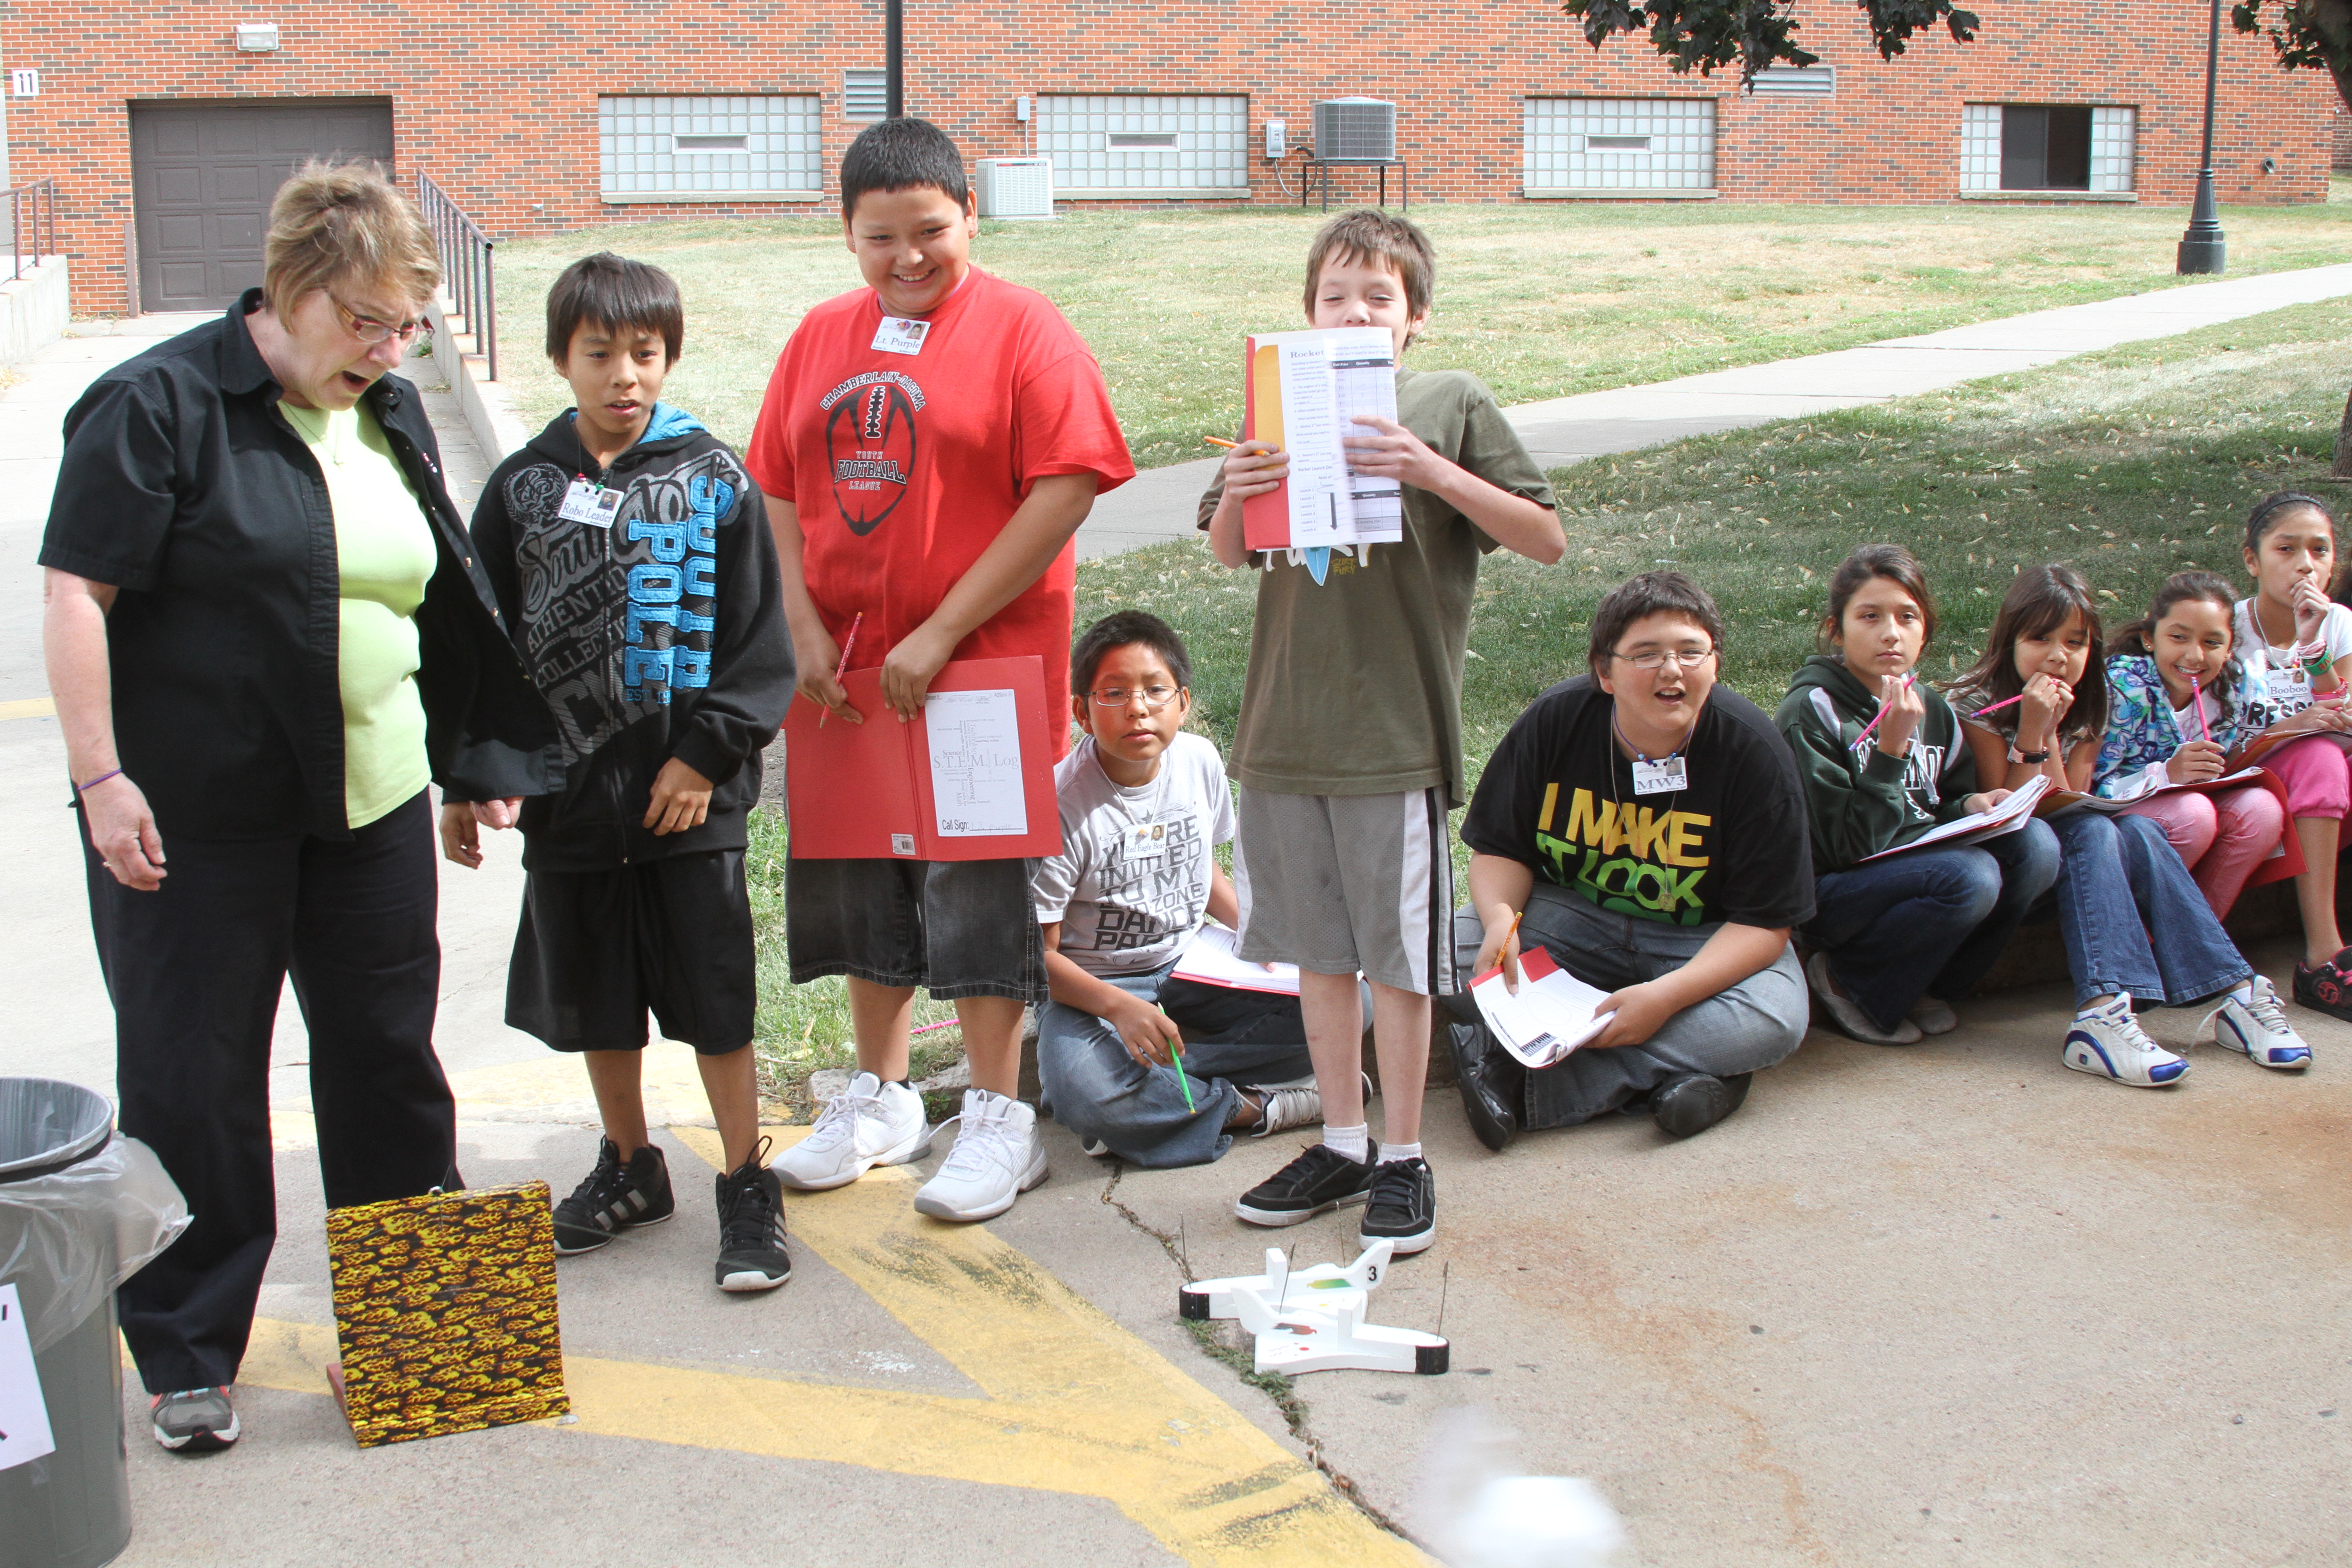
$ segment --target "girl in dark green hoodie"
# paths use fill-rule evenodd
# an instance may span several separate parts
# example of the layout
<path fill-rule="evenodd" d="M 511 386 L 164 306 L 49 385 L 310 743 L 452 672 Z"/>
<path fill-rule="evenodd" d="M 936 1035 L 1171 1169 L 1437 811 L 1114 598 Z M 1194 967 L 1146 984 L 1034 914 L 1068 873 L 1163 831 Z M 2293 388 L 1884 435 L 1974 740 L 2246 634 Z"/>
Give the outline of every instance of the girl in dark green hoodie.
<path fill-rule="evenodd" d="M 1997 958 L 2030 908 L 2056 880 L 2060 858 L 2056 837 L 2042 821 L 1976 846 L 1931 848 L 1865 864 L 1866 858 L 1910 842 L 1937 825 L 1996 805 L 2007 791 L 1979 792 L 1975 763 L 1950 705 L 1912 674 L 1935 630 L 1936 611 L 1918 561 L 1902 546 L 1883 543 L 1855 550 L 1833 574 L 1822 637 L 1832 650 L 1807 659 L 1775 718 L 1796 759 L 1808 804 L 1818 911 L 1802 934 L 1816 950 L 1807 967 L 1808 982 L 1838 1027 L 1856 1039 L 1906 1045 L 1957 1026 L 1951 1003 L 1967 995 Z"/>

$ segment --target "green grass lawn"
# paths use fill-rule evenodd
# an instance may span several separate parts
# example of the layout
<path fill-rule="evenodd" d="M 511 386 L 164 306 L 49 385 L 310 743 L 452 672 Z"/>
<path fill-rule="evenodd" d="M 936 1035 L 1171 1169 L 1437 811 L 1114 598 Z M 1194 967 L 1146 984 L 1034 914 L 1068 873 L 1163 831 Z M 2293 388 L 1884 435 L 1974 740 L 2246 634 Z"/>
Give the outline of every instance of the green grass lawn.
<path fill-rule="evenodd" d="M 2060 559 L 2082 569 L 2110 608 L 2110 626 L 2136 617 L 2164 575 L 2197 564 L 2242 581 L 2238 542 L 2251 501 L 2284 485 L 2352 495 L 2324 477 L 2351 367 L 2342 348 L 2352 308 L 2339 303 L 2294 308 L 2172 340 L 2083 356 L 2055 367 L 1871 407 L 1717 436 L 1554 471 L 1570 547 L 1565 563 L 1549 568 L 1498 553 L 1484 568 L 1465 682 L 1465 738 L 1473 783 L 1505 730 L 1535 694 L 1581 668 L 1591 610 L 1607 589 L 1632 573 L 1668 562 L 1692 574 L 1717 596 L 1727 618 L 1725 677 L 1769 710 L 1813 645 L 1828 574 L 1853 546 L 1887 539 L 1908 544 L 1924 559 L 1943 619 L 1925 668 L 1944 675 L 1974 659 L 2007 583 L 2021 567 Z M 1238 712 L 1255 592 L 1250 574 L 1220 569 L 1199 542 L 1182 541 L 1081 565 L 1076 624 L 1120 607 L 1146 607 L 1177 626 L 1194 652 L 1195 727 L 1226 747 Z M 772 1067 L 787 1079 L 846 1061 L 847 1025 L 837 985 L 791 989 L 781 973 L 782 827 L 765 818 L 751 858 L 763 930 L 761 1041 Z M 951 1058 L 953 1029 L 929 1036 Z"/>
<path fill-rule="evenodd" d="M 1414 206 L 1440 257 L 1435 316 L 1413 356 L 1417 367 L 1475 370 L 1509 404 L 1770 360 L 2170 285 L 2183 213 L 2165 207 L 1858 206 L 1591 204 Z M 982 266 L 1051 296 L 1096 350 L 1138 463 L 1149 467 L 1204 456 L 1202 437 L 1239 424 L 1242 337 L 1300 324 L 1303 254 L 1322 214 L 1258 208 L 1106 214 L 1076 211 L 1052 223 L 987 223 L 974 250 Z M 836 223 L 804 219 L 680 221 L 612 227 L 504 243 L 497 252 L 504 375 L 532 426 L 568 405 L 568 391 L 542 359 L 544 295 L 557 273 L 578 256 L 605 246 L 672 270 L 688 306 L 687 350 L 666 395 L 739 445 L 749 434 L 768 374 L 789 332 L 810 306 L 859 283 Z M 2231 208 L 2225 214 L 2232 276 L 2337 262 L 2352 248 L 2352 202 L 2302 206 Z"/>

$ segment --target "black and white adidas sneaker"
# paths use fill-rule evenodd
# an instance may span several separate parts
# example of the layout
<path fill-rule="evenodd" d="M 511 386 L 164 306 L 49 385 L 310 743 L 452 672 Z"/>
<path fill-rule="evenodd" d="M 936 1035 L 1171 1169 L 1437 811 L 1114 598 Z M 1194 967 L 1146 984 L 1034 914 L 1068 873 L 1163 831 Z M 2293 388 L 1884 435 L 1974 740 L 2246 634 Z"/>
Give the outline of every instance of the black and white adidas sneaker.
<path fill-rule="evenodd" d="M 720 1289 L 730 1292 L 755 1292 L 772 1289 L 788 1281 L 791 1274 L 780 1174 L 765 1166 L 771 1141 L 762 1136 L 743 1165 L 716 1177 L 716 1194 L 721 1242 L 715 1277 Z"/>
<path fill-rule="evenodd" d="M 611 1140 L 601 1139 L 597 1165 L 567 1198 L 555 1205 L 552 1216 L 554 1247 L 558 1255 L 573 1255 L 604 1247 L 619 1231 L 667 1220 L 676 1210 L 664 1155 L 658 1147 L 647 1143 L 624 1163 Z"/>

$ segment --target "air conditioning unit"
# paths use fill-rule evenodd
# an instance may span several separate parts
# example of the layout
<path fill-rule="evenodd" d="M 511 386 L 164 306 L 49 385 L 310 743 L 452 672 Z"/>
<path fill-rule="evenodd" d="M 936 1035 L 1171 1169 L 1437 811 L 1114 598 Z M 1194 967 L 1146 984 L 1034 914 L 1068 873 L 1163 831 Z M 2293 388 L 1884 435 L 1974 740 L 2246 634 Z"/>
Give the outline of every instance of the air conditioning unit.
<path fill-rule="evenodd" d="M 1316 102 L 1312 109 L 1314 156 L 1323 162 L 1395 162 L 1395 104 L 1360 96 Z"/>
<path fill-rule="evenodd" d="M 1050 219 L 1055 216 L 1053 167 L 1049 157 L 981 159 L 976 164 L 978 216 L 984 218 L 1016 219 Z"/>

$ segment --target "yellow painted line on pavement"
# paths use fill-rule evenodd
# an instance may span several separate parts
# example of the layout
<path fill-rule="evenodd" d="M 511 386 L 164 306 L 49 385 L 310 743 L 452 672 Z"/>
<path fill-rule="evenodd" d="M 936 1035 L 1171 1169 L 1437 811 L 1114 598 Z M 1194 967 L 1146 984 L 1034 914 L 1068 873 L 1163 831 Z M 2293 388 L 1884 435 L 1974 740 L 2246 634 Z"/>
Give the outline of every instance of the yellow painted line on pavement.
<path fill-rule="evenodd" d="M 55 717 L 54 700 L 47 698 L 0 701 L 0 721 L 34 718 Z"/>
<path fill-rule="evenodd" d="M 1352 1564 L 1425 1564 L 1423 1555 L 1345 1501 L 1318 1472 L 1036 1263 L 980 1226 L 949 1226 L 914 1214 L 910 1173 L 887 1168 L 836 1192 L 793 1198 L 789 1212 L 793 1235 L 935 1349 L 990 1397 L 976 1399 L 716 1373 L 567 1354 L 564 1372 L 578 1421 L 562 1430 L 1104 1499 L 1192 1564 L 1321 1565 L 1344 1554 Z M 240 1380 L 316 1394 L 334 1347 L 331 1330 L 307 1325 L 257 1322 Z M 720 1148 L 709 1130 L 672 1127 L 671 1131 L 716 1169 Z M 807 1128 L 769 1128 L 781 1143 L 805 1136 Z"/>

